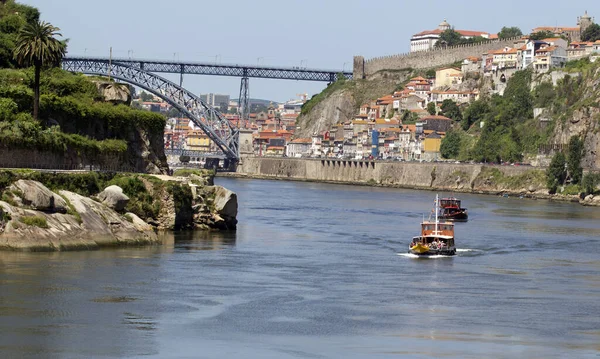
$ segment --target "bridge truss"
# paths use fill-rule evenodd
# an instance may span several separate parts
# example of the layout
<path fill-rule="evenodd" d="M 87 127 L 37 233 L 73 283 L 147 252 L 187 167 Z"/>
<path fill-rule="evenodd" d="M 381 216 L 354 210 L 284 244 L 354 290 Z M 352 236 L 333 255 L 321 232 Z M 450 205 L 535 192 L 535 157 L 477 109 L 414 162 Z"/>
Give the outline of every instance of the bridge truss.
<path fill-rule="evenodd" d="M 115 58 L 111 59 L 95 57 L 68 57 L 63 61 L 72 62 L 110 62 L 123 65 L 137 70 L 154 73 L 171 73 L 180 75 L 180 82 L 178 86 L 182 87 L 184 74 L 241 77 L 239 104 L 239 113 L 241 121 L 248 120 L 249 114 L 249 78 L 286 79 L 286 80 L 317 81 L 332 83 L 336 81 L 340 75 L 352 80 L 352 72 L 334 70 L 316 69 L 301 67 L 282 67 L 208 63 L 172 61 L 161 61 L 125 58 Z"/>
<path fill-rule="evenodd" d="M 178 85 L 166 79 L 147 71 L 142 67 L 131 66 L 131 64 L 118 61 L 105 59 L 75 58 L 64 58 L 62 64 L 64 70 L 92 75 L 108 76 L 134 85 L 144 89 L 161 98 L 187 116 L 193 123 L 201 128 L 206 134 L 219 148 L 228 159 L 239 160 L 239 130 L 230 123 L 220 112 L 208 105 L 197 96 Z"/>
<path fill-rule="evenodd" d="M 352 79 L 352 72 L 335 70 L 315 69 L 295 67 L 282 67 L 256 66 L 232 64 L 224 64 L 191 62 L 169 61 L 158 61 L 137 59 L 117 58 L 113 58 L 111 62 L 122 64 L 130 67 L 148 72 L 157 73 L 208 75 L 256 78 L 279 79 L 310 81 L 332 82 L 336 81 L 340 73 L 348 79 Z M 64 59 L 67 61 L 104 61 L 108 62 L 109 58 L 93 57 L 78 57 L 70 56 Z"/>

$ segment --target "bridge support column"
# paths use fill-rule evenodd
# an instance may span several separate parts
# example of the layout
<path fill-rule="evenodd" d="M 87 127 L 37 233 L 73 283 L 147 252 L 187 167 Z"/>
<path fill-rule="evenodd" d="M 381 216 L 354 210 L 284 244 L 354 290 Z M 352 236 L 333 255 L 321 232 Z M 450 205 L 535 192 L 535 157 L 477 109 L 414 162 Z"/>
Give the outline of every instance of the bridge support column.
<path fill-rule="evenodd" d="M 239 97 L 238 110 L 240 118 L 240 122 L 237 127 L 242 127 L 242 123 L 248 120 L 250 110 L 249 105 L 249 80 L 246 69 L 244 69 L 244 76 L 241 80 L 240 91 Z"/>

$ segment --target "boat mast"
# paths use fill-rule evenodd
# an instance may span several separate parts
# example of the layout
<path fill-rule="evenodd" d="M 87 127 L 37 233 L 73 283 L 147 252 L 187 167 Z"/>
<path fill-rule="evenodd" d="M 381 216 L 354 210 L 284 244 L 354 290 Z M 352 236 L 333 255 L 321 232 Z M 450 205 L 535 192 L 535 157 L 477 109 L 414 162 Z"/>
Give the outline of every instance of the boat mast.
<path fill-rule="evenodd" d="M 435 233 L 438 234 L 438 221 L 439 203 L 439 199 L 438 194 L 436 194 L 435 207 Z"/>

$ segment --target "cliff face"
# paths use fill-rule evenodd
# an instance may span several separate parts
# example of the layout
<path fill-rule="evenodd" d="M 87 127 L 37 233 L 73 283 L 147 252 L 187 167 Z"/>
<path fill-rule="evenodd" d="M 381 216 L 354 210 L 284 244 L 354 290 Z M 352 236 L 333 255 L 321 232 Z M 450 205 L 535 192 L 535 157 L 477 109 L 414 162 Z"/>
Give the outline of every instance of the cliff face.
<path fill-rule="evenodd" d="M 154 132 L 136 125 L 129 134 L 128 147 L 128 153 L 129 161 L 136 170 L 147 173 L 156 174 L 166 174 L 168 170 L 167 158 L 164 152 L 164 138 L 162 133 Z"/>
<path fill-rule="evenodd" d="M 559 81 L 555 91 L 561 95 L 552 108 L 553 118 L 556 124 L 551 141 L 552 144 L 561 145 L 567 144 L 572 136 L 579 136 L 584 142 L 585 149 L 582 164 L 585 168 L 600 169 L 600 159 L 597 155 L 600 151 L 600 64 L 585 70 L 582 75 L 576 74 L 563 79 Z"/>
<path fill-rule="evenodd" d="M 354 119 L 356 112 L 361 105 L 365 103 L 370 102 L 374 99 L 387 95 L 393 92 L 399 84 L 407 80 L 411 74 L 411 70 L 399 70 L 397 71 L 381 71 L 371 76 L 370 80 L 356 80 L 348 81 L 343 84 L 333 84 L 316 97 L 315 95 L 311 101 L 317 101 L 308 113 L 304 113 L 299 116 L 296 122 L 297 127 L 295 137 L 299 138 L 312 136 L 313 134 L 327 130 L 333 125 Z"/>

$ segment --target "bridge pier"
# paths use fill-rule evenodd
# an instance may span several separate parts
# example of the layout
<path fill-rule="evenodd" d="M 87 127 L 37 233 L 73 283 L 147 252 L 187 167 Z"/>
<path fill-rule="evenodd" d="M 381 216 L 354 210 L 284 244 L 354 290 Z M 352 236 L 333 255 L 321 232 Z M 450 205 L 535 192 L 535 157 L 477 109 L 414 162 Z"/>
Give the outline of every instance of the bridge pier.
<path fill-rule="evenodd" d="M 240 127 L 241 122 L 244 122 L 248 120 L 250 110 L 249 107 L 249 79 L 247 75 L 247 69 L 244 69 L 244 75 L 241 79 L 240 90 L 238 101 L 238 110 L 240 118 L 240 123 L 238 123 L 238 127 Z"/>

